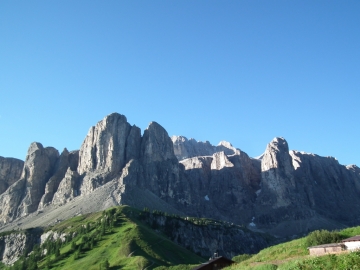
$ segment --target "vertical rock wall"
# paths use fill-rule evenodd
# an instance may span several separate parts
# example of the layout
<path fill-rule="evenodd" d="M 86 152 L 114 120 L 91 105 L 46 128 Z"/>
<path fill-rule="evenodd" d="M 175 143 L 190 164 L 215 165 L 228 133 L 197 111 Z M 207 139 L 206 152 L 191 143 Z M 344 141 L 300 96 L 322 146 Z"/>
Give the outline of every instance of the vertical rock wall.
<path fill-rule="evenodd" d="M 14 183 L 20 178 L 24 163 L 23 161 L 18 159 L 12 158 L 5 158 L 0 156 L 0 194 L 1 194 L 6 191 L 6 189 Z"/>

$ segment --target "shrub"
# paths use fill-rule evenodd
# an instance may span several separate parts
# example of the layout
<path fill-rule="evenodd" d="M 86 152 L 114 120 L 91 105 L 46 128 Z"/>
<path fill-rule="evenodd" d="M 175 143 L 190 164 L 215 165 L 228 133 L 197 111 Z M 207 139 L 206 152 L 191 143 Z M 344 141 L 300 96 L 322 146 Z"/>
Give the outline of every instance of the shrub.
<path fill-rule="evenodd" d="M 307 236 L 306 241 L 307 246 L 312 246 L 325 244 L 332 243 L 336 243 L 340 241 L 342 239 L 340 234 L 338 232 L 332 231 L 332 232 L 325 230 L 317 230 L 312 232 Z"/>

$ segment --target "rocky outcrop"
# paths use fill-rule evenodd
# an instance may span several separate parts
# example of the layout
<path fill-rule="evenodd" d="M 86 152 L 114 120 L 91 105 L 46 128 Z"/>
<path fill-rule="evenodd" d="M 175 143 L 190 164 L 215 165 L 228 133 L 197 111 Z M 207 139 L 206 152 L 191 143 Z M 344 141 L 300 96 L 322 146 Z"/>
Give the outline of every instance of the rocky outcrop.
<path fill-rule="evenodd" d="M 222 256 L 231 258 L 239 254 L 251 254 L 256 253 L 269 245 L 264 235 L 250 231 L 243 227 L 229 224 L 224 222 L 205 220 L 190 218 L 176 218 L 167 216 L 148 213 L 144 213 L 141 217 L 144 221 L 154 228 L 162 232 L 173 241 L 179 245 L 182 246 L 203 257 L 210 257 L 216 252 Z"/>
<path fill-rule="evenodd" d="M 40 143 L 32 143 L 29 148 L 22 173 L 20 179 L 7 189 L 8 190 L 0 196 L 0 222 L 8 222 L 20 216 L 26 215 L 36 210 L 45 191 L 45 185 L 54 172 L 55 165 L 59 155 L 58 151 L 51 147 L 44 148 Z"/>
<path fill-rule="evenodd" d="M 64 179 L 65 175 L 68 170 L 73 171 L 77 169 L 78 161 L 79 151 L 74 151 L 69 153 L 67 149 L 65 148 L 56 163 L 54 169 L 55 173 L 51 177 L 46 184 L 45 189 L 45 193 L 42 197 L 39 204 L 38 208 L 41 209 L 45 206 L 52 202 L 55 192 L 57 192 L 60 182 Z"/>
<path fill-rule="evenodd" d="M 42 245 L 47 241 L 52 241 L 54 242 L 58 240 L 59 239 L 62 241 L 60 242 L 65 242 L 68 235 L 67 233 L 63 233 L 56 231 L 55 231 L 50 230 L 45 233 L 41 234 L 39 244 Z"/>
<path fill-rule="evenodd" d="M 236 149 L 228 142 L 222 141 L 216 146 L 212 145 L 207 141 L 205 142 L 197 141 L 194 139 L 188 139 L 183 136 L 172 136 L 171 139 L 173 143 L 174 153 L 179 161 L 189 158 L 199 156 L 212 156 L 214 153 L 223 151 L 225 154 L 230 155 L 234 154 Z"/>
<path fill-rule="evenodd" d="M 195 216 L 206 216 L 218 219 L 226 220 L 230 220 L 239 224 L 245 224 L 252 215 L 252 206 L 256 198 L 256 190 L 259 190 L 260 174 L 258 164 L 255 163 L 243 152 L 237 149 L 235 154 L 227 156 L 224 152 L 218 152 L 210 157 L 196 157 L 183 160 L 180 162 L 185 168 L 184 177 L 189 182 L 191 194 L 191 207 L 183 211 Z M 232 210 L 237 208 L 237 212 Z"/>
<path fill-rule="evenodd" d="M 303 205 L 309 206 L 313 210 L 325 217 L 345 224 L 352 225 L 358 224 L 360 220 L 359 216 L 360 212 L 359 208 L 360 204 L 359 195 L 360 191 L 359 187 L 360 181 L 359 167 L 355 166 L 346 166 L 340 165 L 338 161 L 332 157 L 322 157 L 317 155 L 294 151 L 290 151 L 293 160 L 293 164 L 295 171 L 294 173 L 298 188 L 297 193 L 301 195 Z"/>
<path fill-rule="evenodd" d="M 186 137 L 182 136 L 172 136 L 171 139 L 173 143 L 174 151 L 175 154 L 179 161 L 187 158 L 199 156 L 211 156 L 215 151 L 215 147 L 212 145 L 207 141 L 205 142 L 197 141 L 194 139 L 190 138 L 189 141 Z"/>
<path fill-rule="evenodd" d="M 230 162 L 228 158 L 227 157 L 224 152 L 218 152 L 220 153 L 216 153 L 213 155 L 213 159 L 211 165 L 211 170 L 220 170 L 224 168 L 233 167 L 234 167 L 234 164 Z"/>
<path fill-rule="evenodd" d="M 45 191 L 45 187 L 47 182 L 54 173 L 55 171 L 55 167 L 59 154 L 55 148 L 49 147 L 44 148 L 40 143 L 31 143 L 26 159 L 23 171 L 21 178 L 25 180 L 26 189 L 22 200 L 17 210 L 17 215 L 21 216 L 22 215 L 34 212 L 38 208 L 41 198 Z"/>
<path fill-rule="evenodd" d="M 140 158 L 143 169 L 142 183 L 139 183 L 141 187 L 146 188 L 162 199 L 173 204 L 182 203 L 188 199 L 184 192 L 187 188 L 187 182 L 181 180 L 181 174 L 178 162 L 174 154 L 173 145 L 171 140 L 166 131 L 162 126 L 155 122 L 151 122 L 148 127 L 144 132 L 141 144 L 141 151 Z"/>
<path fill-rule="evenodd" d="M 359 196 L 360 175 L 357 166 L 341 166 L 337 160 L 331 157 L 324 157 L 297 151 L 289 151 L 287 143 L 283 138 L 275 138 L 267 147 L 261 162 L 261 182 L 255 206 L 255 213 L 250 226 L 263 229 L 275 234 L 284 236 L 296 233 L 304 233 L 321 228 L 335 229 L 360 223 L 358 207 L 353 207 L 360 203 Z"/>
<path fill-rule="evenodd" d="M 98 122 L 96 126 L 91 127 L 80 149 L 79 158 L 78 173 L 81 175 L 88 172 L 99 171 L 107 172 L 116 174 L 125 166 L 126 162 L 125 152 L 126 144 L 126 140 L 129 134 L 131 128 L 125 116 L 114 113 L 106 117 L 101 121 Z"/>
<path fill-rule="evenodd" d="M 75 171 L 71 170 L 71 168 L 68 168 L 63 179 L 61 181 L 56 192 L 54 194 L 52 200 L 52 204 L 56 205 L 60 205 L 65 203 L 71 200 L 77 196 L 79 195 L 79 182 L 80 178 L 78 173 Z"/>
<path fill-rule="evenodd" d="M 281 138 L 274 138 L 267 146 L 267 147 L 261 162 L 261 193 L 258 199 L 262 205 L 269 205 L 273 208 L 276 208 L 288 206 L 291 202 L 291 198 L 294 194 L 295 187 L 294 170 L 292 163 L 292 159 L 289 153 L 289 148 L 285 139 Z"/>
<path fill-rule="evenodd" d="M 166 130 L 162 126 L 155 122 L 151 122 L 148 127 L 145 131 L 142 139 L 141 150 L 141 158 L 144 163 L 159 162 L 176 159 L 174 154 L 173 145 L 171 140 Z"/>
<path fill-rule="evenodd" d="M 0 194 L 1 194 L 6 191 L 6 189 L 14 183 L 20 178 L 24 163 L 23 161 L 18 159 L 12 158 L 5 158 L 0 156 Z"/>
<path fill-rule="evenodd" d="M 6 265 L 13 265 L 22 255 L 26 255 L 25 253 L 31 250 L 34 246 L 34 245 L 38 243 L 39 237 L 39 233 L 35 230 L 28 230 L 27 232 L 11 233 L 6 235 L 0 236 L 0 261 Z"/>
<path fill-rule="evenodd" d="M 19 217 L 19 215 L 17 211 L 20 203 L 23 198 L 26 187 L 26 180 L 22 177 L 21 179 L 17 181 L 7 189 L 4 193 L 0 195 L 0 225 L 8 223 L 8 222 L 13 220 L 18 217 Z"/>
<path fill-rule="evenodd" d="M 130 146 L 133 146 L 138 140 L 137 136 L 139 132 L 135 126 L 132 129 L 125 116 L 115 113 L 114 113 L 107 116 L 102 120 L 98 122 L 96 126 L 91 127 L 80 149 L 79 156 L 79 164 L 77 170 L 79 174 L 84 178 L 80 188 L 80 191 L 82 195 L 88 194 L 98 187 L 104 184 L 121 172 L 122 168 L 125 166 L 127 159 L 138 156 L 138 149 L 130 149 L 126 150 L 126 143 L 128 142 Z"/>

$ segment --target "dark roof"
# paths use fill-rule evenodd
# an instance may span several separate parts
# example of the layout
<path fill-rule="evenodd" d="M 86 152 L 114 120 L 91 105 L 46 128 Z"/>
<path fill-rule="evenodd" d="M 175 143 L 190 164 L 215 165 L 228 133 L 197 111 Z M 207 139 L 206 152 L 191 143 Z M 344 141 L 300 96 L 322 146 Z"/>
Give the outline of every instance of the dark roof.
<path fill-rule="evenodd" d="M 220 260 L 223 261 L 228 261 L 230 265 L 231 264 L 235 262 L 225 257 L 221 256 L 219 257 L 218 257 L 214 259 L 208 261 L 204 263 L 203 263 L 197 267 L 192 270 L 196 270 L 201 269 L 204 267 L 210 264 Z"/>
<path fill-rule="evenodd" d="M 341 243 L 328 243 L 330 244 L 325 244 L 321 245 L 308 247 L 308 249 L 315 248 L 320 248 L 333 247 L 342 246 L 345 244 Z"/>
<path fill-rule="evenodd" d="M 342 240 L 342 242 L 358 241 L 360 241 L 360 235 L 358 235 L 353 237 L 352 237 Z"/>

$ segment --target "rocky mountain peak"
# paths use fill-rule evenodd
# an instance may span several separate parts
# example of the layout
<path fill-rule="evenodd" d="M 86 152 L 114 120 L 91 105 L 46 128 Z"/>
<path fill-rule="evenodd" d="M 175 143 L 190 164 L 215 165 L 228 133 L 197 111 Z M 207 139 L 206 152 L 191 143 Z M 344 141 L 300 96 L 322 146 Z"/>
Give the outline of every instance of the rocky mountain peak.
<path fill-rule="evenodd" d="M 220 142 L 216 147 L 216 152 L 218 152 L 222 151 L 227 155 L 240 154 L 240 150 L 235 148 L 230 142 L 224 141 L 220 141 Z"/>
<path fill-rule="evenodd" d="M 25 180 L 27 189 L 23 200 L 19 207 L 20 212 L 27 213 L 34 212 L 37 208 L 43 194 L 45 190 L 45 186 L 47 182 L 53 173 L 55 169 L 56 162 L 59 157 L 59 151 L 52 147 L 48 147 L 44 148 L 41 143 L 34 142 L 30 145 L 26 159 L 23 171 L 22 176 Z"/>
<path fill-rule="evenodd" d="M 360 175 L 360 169 L 357 165 L 353 164 L 348 165 L 346 167 L 347 169 L 352 171 L 359 175 Z"/>
<path fill-rule="evenodd" d="M 292 164 L 292 159 L 289 153 L 289 149 L 287 141 L 284 138 L 276 137 L 267 145 L 265 152 L 261 161 L 261 189 L 262 191 L 259 197 L 259 200 L 266 200 L 262 202 L 272 204 L 274 208 L 290 205 L 291 201 L 289 198 L 291 192 L 295 186 L 294 173 L 294 168 Z"/>
<path fill-rule="evenodd" d="M 141 155 L 142 159 L 146 162 L 152 162 L 176 159 L 174 153 L 173 144 L 166 130 L 162 126 L 155 122 L 151 122 L 148 127 L 144 132 L 141 145 Z"/>
<path fill-rule="evenodd" d="M 174 153 L 177 158 L 179 161 L 187 158 L 199 156 L 209 156 L 213 155 L 216 151 L 215 150 L 215 146 L 211 145 L 210 142 L 206 141 L 205 142 L 197 141 L 196 140 L 192 138 L 188 140 L 186 137 L 182 136 L 172 136 L 171 139 L 173 143 Z"/>
<path fill-rule="evenodd" d="M 290 155 L 289 154 L 289 149 L 287 141 L 283 138 L 279 137 L 276 137 L 268 144 L 264 154 L 262 158 L 262 171 L 267 171 L 273 169 L 281 168 L 285 169 L 285 173 L 288 174 L 288 173 L 292 173 L 292 160 Z"/>
<path fill-rule="evenodd" d="M 90 171 L 104 171 L 113 173 L 117 173 L 125 166 L 126 158 L 125 156 L 126 140 L 129 134 L 131 127 L 125 116 L 117 113 L 112 113 L 96 124 L 96 126 L 91 127 L 80 149 L 79 158 L 78 173 L 83 174 Z"/>
<path fill-rule="evenodd" d="M 201 142 L 203 141 L 198 141 L 192 138 L 188 140 L 185 136 L 172 136 L 171 139 L 173 143 L 174 151 L 175 155 L 179 161 L 189 158 L 199 156 L 211 156 L 215 153 L 223 151 L 227 155 L 232 155 L 237 153 L 237 148 L 233 147 L 231 143 L 226 141 L 222 141 L 216 146 L 212 145 L 209 141 Z"/>

